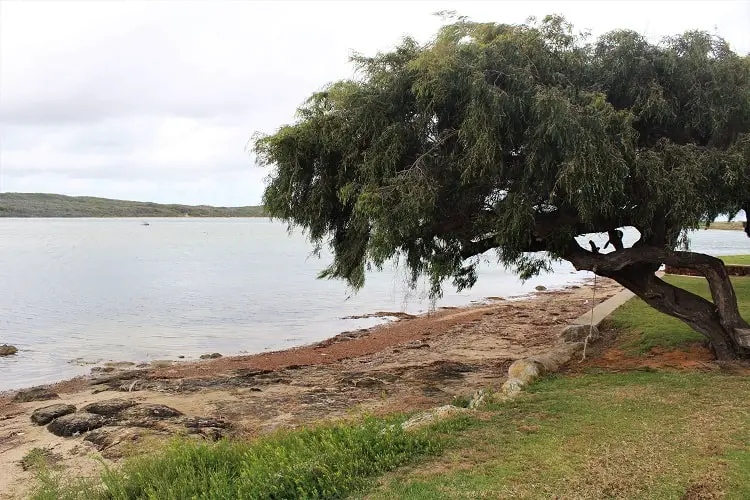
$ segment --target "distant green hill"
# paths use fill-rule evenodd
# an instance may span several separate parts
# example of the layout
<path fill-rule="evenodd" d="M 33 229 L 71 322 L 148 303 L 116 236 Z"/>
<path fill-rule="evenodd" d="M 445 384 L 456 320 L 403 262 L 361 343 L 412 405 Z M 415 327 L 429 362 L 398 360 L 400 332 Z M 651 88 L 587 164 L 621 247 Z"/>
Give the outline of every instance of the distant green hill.
<path fill-rule="evenodd" d="M 263 206 L 227 207 L 197 206 L 129 201 L 90 197 L 76 197 L 54 194 L 32 193 L 0 193 L 0 217 L 186 217 L 265 217 Z"/>

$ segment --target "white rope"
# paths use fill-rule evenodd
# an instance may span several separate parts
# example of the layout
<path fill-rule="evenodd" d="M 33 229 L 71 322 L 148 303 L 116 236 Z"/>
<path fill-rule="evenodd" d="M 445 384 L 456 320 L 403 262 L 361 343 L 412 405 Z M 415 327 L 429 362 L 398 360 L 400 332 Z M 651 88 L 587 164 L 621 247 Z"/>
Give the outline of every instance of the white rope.
<path fill-rule="evenodd" d="M 597 282 L 597 276 L 598 275 L 594 274 L 594 280 L 592 296 L 591 311 L 590 325 L 589 332 L 584 341 L 583 351 L 582 356 L 580 362 L 582 362 L 586 359 L 586 355 L 587 345 L 589 341 L 592 336 L 593 332 L 594 311 L 596 294 Z"/>

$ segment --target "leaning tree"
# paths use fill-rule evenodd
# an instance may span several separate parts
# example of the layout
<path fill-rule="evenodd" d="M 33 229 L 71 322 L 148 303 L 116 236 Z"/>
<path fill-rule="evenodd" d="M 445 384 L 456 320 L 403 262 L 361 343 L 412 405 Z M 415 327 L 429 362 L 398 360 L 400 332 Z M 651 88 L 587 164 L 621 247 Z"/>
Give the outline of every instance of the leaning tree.
<path fill-rule="evenodd" d="M 721 214 L 750 213 L 750 58 L 736 55 L 721 37 L 696 30 L 653 44 L 634 31 L 613 31 L 593 41 L 561 18 L 552 16 L 520 25 L 469 22 L 456 18 L 425 45 L 407 37 L 394 50 L 371 57 L 354 56 L 358 77 L 330 84 L 301 105 L 295 122 L 270 135 L 257 137 L 253 148 L 260 164 L 274 166 L 264 196 L 265 209 L 273 216 L 305 230 L 317 248 L 330 244 L 334 260 L 320 276 L 342 278 L 355 288 L 363 286 L 366 269 L 397 258 L 407 266 L 413 284 L 422 276 L 428 276 L 434 295 L 448 278 L 460 289 L 474 285 L 481 255 L 494 249 L 500 262 L 527 278 L 549 267 L 550 259 L 565 259 L 577 267 L 617 281 L 656 309 L 683 321 L 708 338 L 718 359 L 750 358 L 750 328 L 739 314 L 735 293 L 722 261 L 706 254 L 677 250 L 688 229 L 701 227 Z M 655 272 L 664 264 L 693 269 L 707 278 L 713 302 L 659 279 Z M 577 241 L 591 232 L 609 235 L 606 249 Z M 622 228 L 636 228 L 640 236 L 633 245 L 625 245 Z"/>

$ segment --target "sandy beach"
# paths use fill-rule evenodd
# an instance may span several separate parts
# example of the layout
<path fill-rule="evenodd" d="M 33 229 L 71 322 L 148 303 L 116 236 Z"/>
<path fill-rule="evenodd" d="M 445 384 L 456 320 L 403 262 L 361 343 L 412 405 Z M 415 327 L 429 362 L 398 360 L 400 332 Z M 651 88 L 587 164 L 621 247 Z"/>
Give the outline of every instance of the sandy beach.
<path fill-rule="evenodd" d="M 249 438 L 278 429 L 309 425 L 324 419 L 348 418 L 366 413 L 373 414 L 411 411 L 450 403 L 454 397 L 468 397 L 477 389 L 501 387 L 508 367 L 514 360 L 542 352 L 555 342 L 562 327 L 592 308 L 592 284 L 555 291 L 544 291 L 522 300 L 495 300 L 491 303 L 462 308 L 445 308 L 424 316 L 408 317 L 369 329 L 343 333 L 323 342 L 282 351 L 149 368 L 117 370 L 49 385 L 55 399 L 20 402 L 15 392 L 0 397 L 0 498 L 21 498 L 33 482 L 31 472 L 23 469 L 22 459 L 34 448 L 44 449 L 51 462 L 75 475 L 95 475 L 101 466 L 97 458 L 112 464 L 155 439 L 164 439 L 179 433 L 213 441 L 222 437 Z M 84 406 L 119 398 L 135 409 L 103 416 L 100 429 L 67 437 L 59 437 L 30 419 L 36 409 L 55 404 L 70 404 L 80 411 Z M 621 288 L 611 281 L 598 281 L 595 304 L 617 293 Z M 165 416 L 156 405 L 165 405 L 177 411 Z"/>

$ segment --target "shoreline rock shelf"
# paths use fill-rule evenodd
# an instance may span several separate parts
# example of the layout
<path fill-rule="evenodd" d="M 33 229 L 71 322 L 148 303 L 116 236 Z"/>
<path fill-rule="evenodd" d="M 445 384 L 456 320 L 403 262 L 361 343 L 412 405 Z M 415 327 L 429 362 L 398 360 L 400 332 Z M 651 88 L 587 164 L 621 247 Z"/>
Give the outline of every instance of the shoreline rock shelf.
<path fill-rule="evenodd" d="M 76 412 L 76 406 L 69 404 L 54 404 L 39 408 L 34 411 L 31 416 L 31 421 L 39 425 L 46 425 L 48 424 L 57 418 Z"/>
<path fill-rule="evenodd" d="M 0 496 L 12 488 L 25 492 L 27 476 L 15 462 L 35 447 L 50 445 L 63 456 L 59 467 L 78 467 L 79 456 L 99 452 L 105 466 L 131 453 L 130 445 L 144 439 L 167 440 L 176 435 L 207 442 L 229 436 L 244 438 L 349 414 L 353 407 L 364 412 L 377 412 L 385 408 L 420 412 L 456 401 L 456 406 L 464 406 L 459 396 L 502 384 L 513 361 L 538 355 L 555 345 L 562 328 L 586 314 L 586 327 L 590 320 L 591 284 L 584 283 L 580 289 L 553 290 L 526 298 L 437 311 L 405 321 L 393 322 L 314 344 L 281 351 L 174 364 L 164 368 L 128 366 L 55 385 L 4 395 L 8 403 L 27 401 L 24 405 L 9 405 L 0 424 L 2 433 L 20 432 L 9 445 L 14 452 L 0 456 L 0 470 L 8 471 L 6 487 L 0 486 Z M 57 431 L 67 436 L 59 437 L 29 420 L 33 410 L 56 403 L 75 405 L 78 411 L 58 417 L 51 430 L 75 420 L 79 428 Z M 603 280 L 597 283 L 597 296 L 603 299 L 621 290 L 615 283 Z M 469 408 L 480 406 L 495 395 L 491 391 L 470 401 Z M 588 328 L 568 331 L 571 340 L 588 336 Z M 449 414 L 470 411 L 451 407 L 436 412 Z"/>
<path fill-rule="evenodd" d="M 6 344 L 2 344 L 1 346 L 0 344 L 0 357 L 4 356 L 8 356 L 15 355 L 18 351 L 17 347 L 10 345 Z"/>

